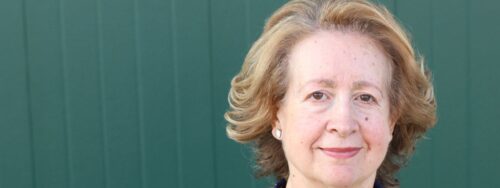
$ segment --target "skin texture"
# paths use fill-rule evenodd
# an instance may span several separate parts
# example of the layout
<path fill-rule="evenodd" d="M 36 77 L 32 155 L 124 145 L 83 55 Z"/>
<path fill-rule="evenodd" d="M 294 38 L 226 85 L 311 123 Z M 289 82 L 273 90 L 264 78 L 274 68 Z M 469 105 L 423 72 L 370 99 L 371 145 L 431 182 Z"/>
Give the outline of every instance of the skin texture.
<path fill-rule="evenodd" d="M 373 187 L 377 169 L 381 164 L 387 152 L 388 146 L 392 138 L 392 132 L 394 124 L 390 121 L 389 110 L 388 84 L 390 80 L 391 70 L 389 60 L 378 45 L 365 35 L 356 32 L 344 31 L 319 31 L 304 39 L 294 46 L 289 56 L 288 75 L 288 87 L 285 97 L 281 102 L 277 114 L 277 119 L 274 123 L 273 134 L 278 129 L 282 130 L 281 137 L 290 172 L 287 188 L 326 187 Z M 349 152 L 338 152 L 338 148 L 344 149 L 349 148 Z"/>

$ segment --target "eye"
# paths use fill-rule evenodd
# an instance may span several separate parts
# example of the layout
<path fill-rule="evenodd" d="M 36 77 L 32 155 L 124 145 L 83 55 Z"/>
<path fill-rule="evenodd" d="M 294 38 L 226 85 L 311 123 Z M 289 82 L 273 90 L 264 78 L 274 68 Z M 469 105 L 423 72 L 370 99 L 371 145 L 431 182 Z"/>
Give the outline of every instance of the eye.
<path fill-rule="evenodd" d="M 309 98 L 311 98 L 311 97 L 315 100 L 319 101 L 324 100 L 326 100 L 326 96 L 327 98 L 326 94 L 320 91 L 316 91 L 312 93 Z"/>
<path fill-rule="evenodd" d="M 355 100 L 360 100 L 364 103 L 371 103 L 376 102 L 375 98 L 371 95 L 367 94 L 361 94 L 363 95 L 359 95 Z"/>

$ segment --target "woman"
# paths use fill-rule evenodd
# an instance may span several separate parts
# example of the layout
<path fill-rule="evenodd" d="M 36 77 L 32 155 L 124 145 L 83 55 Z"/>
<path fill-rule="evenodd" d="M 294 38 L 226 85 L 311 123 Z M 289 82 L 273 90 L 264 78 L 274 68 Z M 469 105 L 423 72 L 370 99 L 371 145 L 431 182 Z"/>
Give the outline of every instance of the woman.
<path fill-rule="evenodd" d="M 435 106 L 433 88 L 422 61 L 417 58 L 405 32 L 386 9 L 363 0 L 295 0 L 287 3 L 273 14 L 268 21 L 261 36 L 250 49 L 240 72 L 233 78 L 229 95 L 230 110 L 224 115 L 228 122 L 227 133 L 230 138 L 242 143 L 254 143 L 259 176 L 273 175 L 281 181 L 275 187 L 399 187 L 395 174 L 408 160 L 413 151 L 416 142 L 435 122 Z"/>

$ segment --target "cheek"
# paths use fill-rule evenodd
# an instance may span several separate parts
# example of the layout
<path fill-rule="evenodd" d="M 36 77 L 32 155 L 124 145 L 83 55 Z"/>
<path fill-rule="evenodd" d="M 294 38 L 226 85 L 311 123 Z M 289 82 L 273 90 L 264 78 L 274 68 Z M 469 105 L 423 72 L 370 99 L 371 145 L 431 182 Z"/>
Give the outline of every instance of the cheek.
<path fill-rule="evenodd" d="M 389 121 L 384 119 L 380 119 L 376 117 L 371 117 L 367 116 L 367 120 L 363 119 L 363 122 L 362 131 L 365 142 L 369 145 L 370 148 L 375 149 L 383 149 L 385 150 L 388 146 L 388 145 L 392 138 L 390 132 Z"/>
<path fill-rule="evenodd" d="M 297 145 L 301 145 L 304 147 L 308 147 L 312 146 L 317 139 L 321 136 L 323 128 L 324 121 L 322 120 L 320 115 L 308 112 L 303 110 L 298 109 L 293 112 L 289 112 L 287 116 L 287 123 L 285 127 L 287 136 L 284 141 L 290 144 Z"/>
<path fill-rule="evenodd" d="M 357 119 L 361 126 L 363 136 L 365 140 L 370 143 L 376 144 L 377 146 L 381 146 L 388 145 L 392 138 L 392 136 L 390 128 L 390 124 L 389 111 L 387 106 L 383 105 L 381 108 L 367 109 L 358 109 L 356 112 Z"/>

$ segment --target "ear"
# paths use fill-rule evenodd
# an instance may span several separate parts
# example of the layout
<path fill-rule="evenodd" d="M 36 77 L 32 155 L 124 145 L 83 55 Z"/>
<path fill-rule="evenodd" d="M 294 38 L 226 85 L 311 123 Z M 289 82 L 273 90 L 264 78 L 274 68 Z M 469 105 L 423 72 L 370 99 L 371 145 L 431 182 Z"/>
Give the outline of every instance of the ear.
<path fill-rule="evenodd" d="M 276 114 L 276 117 L 272 124 L 272 134 L 277 140 L 281 140 L 281 137 L 283 132 L 282 125 L 282 121 L 280 120 L 284 120 L 282 118 L 282 111 L 280 110 L 278 110 Z"/>
<path fill-rule="evenodd" d="M 395 122 L 391 122 L 390 126 L 390 130 L 391 136 L 393 134 L 395 126 L 396 126 L 396 122 L 394 121 Z"/>
<path fill-rule="evenodd" d="M 274 135 L 277 129 L 281 129 L 280 130 L 282 129 L 280 121 L 280 118 L 276 117 L 276 118 L 273 123 L 272 126 L 272 134 Z"/>
<path fill-rule="evenodd" d="M 397 123 L 400 117 L 399 115 L 396 116 L 392 116 L 391 114 L 390 119 L 390 123 L 389 125 L 391 136 L 394 132 L 394 130 Z"/>
<path fill-rule="evenodd" d="M 397 121 L 393 120 L 391 120 L 389 126 L 390 135 L 389 133 L 390 137 L 390 141 L 392 141 L 394 133 L 394 131 L 396 124 Z"/>

